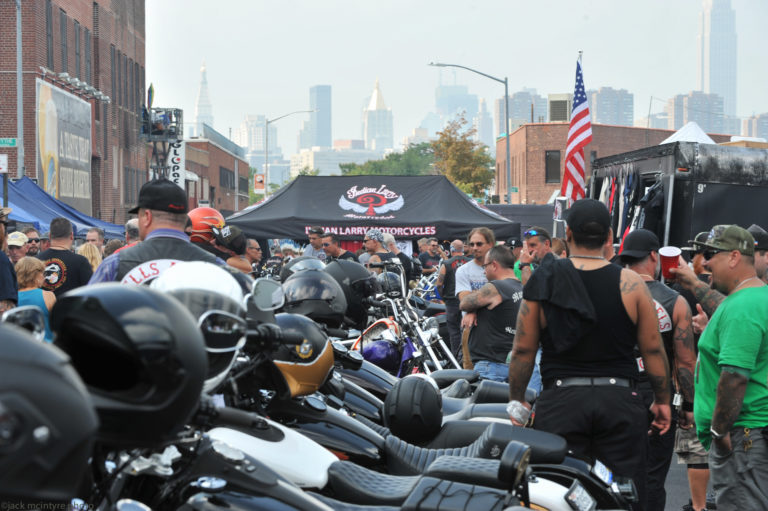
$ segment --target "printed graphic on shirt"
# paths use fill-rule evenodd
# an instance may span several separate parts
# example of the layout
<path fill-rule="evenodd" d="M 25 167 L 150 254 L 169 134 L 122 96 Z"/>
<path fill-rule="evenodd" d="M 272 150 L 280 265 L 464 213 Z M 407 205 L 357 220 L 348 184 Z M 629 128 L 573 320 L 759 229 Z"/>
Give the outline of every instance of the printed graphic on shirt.
<path fill-rule="evenodd" d="M 60 258 L 54 258 L 47 261 L 44 270 L 44 279 L 43 288 L 46 290 L 53 291 L 59 288 L 66 282 L 67 276 L 67 266 Z"/>
<path fill-rule="evenodd" d="M 167 259 L 160 259 L 145 262 L 131 269 L 122 279 L 121 284 L 136 285 L 148 284 L 152 280 L 159 276 L 163 271 L 182 261 Z"/>
<path fill-rule="evenodd" d="M 672 330 L 672 321 L 670 316 L 666 309 L 661 305 L 658 301 L 654 300 L 654 303 L 659 323 L 659 331 L 663 333 L 663 332 L 667 332 Z"/>

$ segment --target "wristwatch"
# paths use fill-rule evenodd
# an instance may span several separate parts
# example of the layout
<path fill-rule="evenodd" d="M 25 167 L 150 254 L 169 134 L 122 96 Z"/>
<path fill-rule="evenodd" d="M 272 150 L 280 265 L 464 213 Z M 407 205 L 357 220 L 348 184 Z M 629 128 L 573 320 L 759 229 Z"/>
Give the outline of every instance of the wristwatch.
<path fill-rule="evenodd" d="M 719 433 L 712 427 L 711 426 L 710 431 L 711 435 L 716 439 L 720 440 L 724 438 L 728 435 L 728 433 L 724 433 L 724 434 Z"/>
<path fill-rule="evenodd" d="M 519 266 L 520 270 L 521 270 L 526 267 L 530 267 L 531 265 L 531 263 L 530 262 L 526 262 L 524 263 L 520 263 Z"/>

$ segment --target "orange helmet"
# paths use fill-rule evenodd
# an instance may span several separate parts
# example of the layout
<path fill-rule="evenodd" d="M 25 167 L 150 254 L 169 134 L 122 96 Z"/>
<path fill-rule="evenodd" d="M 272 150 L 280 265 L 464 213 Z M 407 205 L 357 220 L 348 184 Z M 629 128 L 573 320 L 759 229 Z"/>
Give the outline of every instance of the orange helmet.
<path fill-rule="evenodd" d="M 218 210 L 208 207 L 199 207 L 190 211 L 188 214 L 192 224 L 192 228 L 190 236 L 190 240 L 194 242 L 210 242 L 214 237 L 211 227 L 223 228 L 225 224 L 224 218 Z"/>

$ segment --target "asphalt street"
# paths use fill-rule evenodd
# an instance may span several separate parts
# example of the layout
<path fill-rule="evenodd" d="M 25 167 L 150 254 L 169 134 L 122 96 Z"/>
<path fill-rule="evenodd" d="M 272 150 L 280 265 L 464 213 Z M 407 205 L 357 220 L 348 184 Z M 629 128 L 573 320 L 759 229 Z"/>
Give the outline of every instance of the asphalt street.
<path fill-rule="evenodd" d="M 685 466 L 677 463 L 677 456 L 673 455 L 672 463 L 665 482 L 665 486 L 667 493 L 665 511 L 680 511 L 683 505 L 687 504 L 689 499 L 689 493 L 688 484 Z"/>

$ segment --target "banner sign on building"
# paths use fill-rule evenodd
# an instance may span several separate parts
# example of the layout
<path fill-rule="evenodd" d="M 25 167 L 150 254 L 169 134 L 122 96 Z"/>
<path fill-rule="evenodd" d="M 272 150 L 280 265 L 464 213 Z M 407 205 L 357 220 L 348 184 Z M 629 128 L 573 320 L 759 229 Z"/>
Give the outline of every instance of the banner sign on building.
<path fill-rule="evenodd" d="M 41 79 L 36 79 L 36 99 L 37 103 L 36 130 L 36 165 L 38 181 L 47 193 L 88 215 L 92 215 L 91 180 L 91 104 Z"/>
<path fill-rule="evenodd" d="M 185 144 L 183 140 L 177 140 L 169 144 L 170 146 L 168 156 L 168 178 L 183 189 L 185 189 L 185 177 L 186 173 L 185 166 Z"/>
<path fill-rule="evenodd" d="M 254 174 L 254 182 L 253 187 L 254 193 L 259 194 L 264 194 L 265 190 L 265 178 L 264 174 L 256 173 L 258 174 Z"/>

